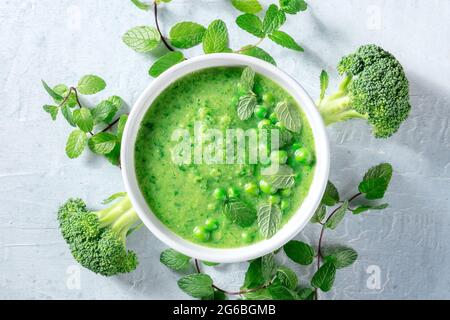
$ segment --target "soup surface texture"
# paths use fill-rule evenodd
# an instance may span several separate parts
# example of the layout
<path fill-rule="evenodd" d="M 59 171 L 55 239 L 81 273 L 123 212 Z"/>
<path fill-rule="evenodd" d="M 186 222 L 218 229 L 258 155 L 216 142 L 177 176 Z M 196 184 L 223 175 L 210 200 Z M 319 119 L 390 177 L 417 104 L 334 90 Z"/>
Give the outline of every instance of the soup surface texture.
<path fill-rule="evenodd" d="M 314 140 L 308 121 L 294 99 L 281 87 L 269 79 L 257 73 L 254 77 L 253 91 L 258 103 L 250 119 L 243 120 L 238 116 L 237 107 L 242 96 L 247 94 L 240 84 L 244 68 L 234 67 L 222 67 L 206 69 L 190 74 L 174 82 L 159 95 L 150 107 L 141 124 L 135 146 L 135 168 L 140 189 L 149 206 L 161 222 L 180 237 L 205 246 L 227 248 L 246 246 L 270 237 L 285 224 L 298 209 L 308 193 L 314 173 Z M 248 156 L 243 163 L 181 163 L 174 161 L 175 155 L 186 157 L 186 149 L 180 149 L 180 140 L 186 141 L 186 137 L 173 139 L 176 131 L 182 129 L 189 133 L 192 155 L 186 158 L 194 161 L 195 130 L 196 125 L 201 124 L 200 132 L 206 133 L 202 141 L 203 150 L 215 139 L 208 136 L 208 129 L 217 129 L 226 137 L 226 129 L 242 129 L 281 128 L 279 149 L 268 153 L 273 164 L 278 162 L 293 184 L 285 188 L 273 187 L 274 181 L 261 173 L 271 163 L 250 163 Z M 294 108 L 301 126 L 301 130 L 289 131 L 277 117 L 276 107 L 282 101 Z M 274 227 L 278 230 L 266 230 Z"/>

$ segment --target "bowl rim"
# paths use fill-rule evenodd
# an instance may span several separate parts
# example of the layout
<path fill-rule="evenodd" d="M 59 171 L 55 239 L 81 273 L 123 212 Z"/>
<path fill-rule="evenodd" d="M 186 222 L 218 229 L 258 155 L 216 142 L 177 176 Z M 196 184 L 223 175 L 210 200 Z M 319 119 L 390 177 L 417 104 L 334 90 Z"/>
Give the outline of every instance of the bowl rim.
<path fill-rule="evenodd" d="M 290 76 L 272 64 L 256 58 L 239 54 L 229 53 L 219 53 L 195 57 L 175 65 L 163 73 L 146 87 L 132 108 L 123 134 L 121 150 L 121 162 L 123 179 L 126 191 L 138 215 L 147 228 L 160 240 L 170 247 L 188 256 L 205 261 L 220 263 L 230 263 L 247 261 L 265 255 L 278 249 L 298 234 L 310 220 L 320 203 L 328 181 L 330 162 L 330 151 L 328 139 L 324 123 L 312 99 L 300 84 Z M 134 148 L 137 135 L 142 120 L 154 101 L 170 84 L 186 75 L 203 69 L 229 66 L 250 66 L 257 72 L 269 78 L 287 91 L 295 99 L 307 118 L 313 134 L 315 144 L 316 160 L 314 175 L 308 194 L 300 206 L 292 216 L 273 237 L 247 246 L 235 248 L 218 248 L 203 246 L 189 241 L 177 235 L 162 223 L 154 214 L 142 195 L 136 178 L 134 158 Z"/>

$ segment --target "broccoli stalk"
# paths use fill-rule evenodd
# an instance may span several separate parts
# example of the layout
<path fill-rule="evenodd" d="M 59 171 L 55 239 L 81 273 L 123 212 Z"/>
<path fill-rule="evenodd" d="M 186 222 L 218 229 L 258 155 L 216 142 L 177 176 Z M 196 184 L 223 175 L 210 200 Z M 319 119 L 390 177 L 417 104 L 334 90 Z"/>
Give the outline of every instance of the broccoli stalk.
<path fill-rule="evenodd" d="M 402 66 L 392 54 L 375 45 L 366 45 L 361 47 L 354 53 L 343 58 L 338 66 L 339 74 L 345 76 L 337 91 L 333 94 L 325 97 L 318 102 L 318 108 L 326 125 L 351 119 L 366 119 L 372 127 L 375 138 L 387 138 L 396 132 L 402 123 L 408 116 L 410 110 L 409 95 L 409 84 Z M 322 89 L 326 91 L 326 85 Z"/>
<path fill-rule="evenodd" d="M 80 199 L 70 199 L 59 209 L 58 218 L 62 234 L 69 246 L 73 256 L 82 266 L 94 272 L 105 276 L 109 276 L 132 271 L 137 267 L 138 261 L 135 253 L 126 249 L 126 238 L 131 232 L 135 230 L 134 226 L 140 222 L 138 215 L 133 208 L 129 199 L 126 195 L 125 197 L 110 207 L 96 212 L 90 211 L 86 208 L 86 204 Z"/>

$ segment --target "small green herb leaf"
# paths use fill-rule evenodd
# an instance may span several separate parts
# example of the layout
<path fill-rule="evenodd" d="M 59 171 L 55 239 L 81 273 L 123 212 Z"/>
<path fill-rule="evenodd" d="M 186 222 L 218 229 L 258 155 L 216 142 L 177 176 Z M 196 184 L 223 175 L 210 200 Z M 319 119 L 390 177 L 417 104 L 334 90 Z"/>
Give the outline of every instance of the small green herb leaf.
<path fill-rule="evenodd" d="M 253 46 L 249 45 L 251 46 L 246 46 L 241 49 L 240 52 L 242 54 L 254 57 L 265 61 L 270 63 L 274 65 L 276 65 L 276 63 L 272 56 L 269 54 L 264 50 L 258 47 Z"/>
<path fill-rule="evenodd" d="M 283 47 L 291 49 L 298 51 L 303 52 L 304 50 L 291 36 L 286 33 L 282 31 L 276 31 L 278 30 L 271 32 L 268 37 L 273 41 Z"/>
<path fill-rule="evenodd" d="M 321 88 L 320 95 L 320 101 L 322 101 L 324 99 L 327 88 L 328 90 L 329 82 L 329 78 L 328 73 L 324 70 L 323 69 L 320 75 L 320 90 Z"/>
<path fill-rule="evenodd" d="M 185 60 L 183 53 L 182 53 L 178 51 L 173 51 L 175 52 L 170 52 L 166 54 L 154 62 L 149 71 L 149 75 L 153 77 L 157 77 L 170 68 L 175 65 Z"/>
<path fill-rule="evenodd" d="M 210 298 L 214 295 L 214 291 L 212 286 L 213 282 L 209 275 L 203 274 L 197 273 L 199 274 L 192 274 L 184 277 L 178 280 L 178 286 L 187 294 L 195 298 Z"/>
<path fill-rule="evenodd" d="M 115 107 L 111 101 L 105 100 L 101 102 L 96 106 L 96 107 L 91 110 L 91 113 L 94 120 L 94 123 L 97 124 L 103 122 L 109 122 L 106 120 L 111 120 L 114 116 L 117 111 L 116 107 Z"/>
<path fill-rule="evenodd" d="M 296 300 L 297 296 L 296 292 L 285 286 L 278 284 L 274 284 L 270 286 L 269 285 L 268 290 L 269 292 L 272 297 L 273 300 Z"/>
<path fill-rule="evenodd" d="M 128 115 L 126 114 L 124 114 L 120 116 L 117 128 L 117 139 L 120 143 L 121 142 L 123 133 L 128 119 Z"/>
<path fill-rule="evenodd" d="M 261 11 L 262 7 L 258 0 L 232 0 L 232 5 L 237 9 L 243 12 L 248 13 L 257 13 Z"/>
<path fill-rule="evenodd" d="M 311 288 L 301 288 L 297 290 L 298 299 L 301 300 L 313 300 L 314 298 L 314 290 Z"/>
<path fill-rule="evenodd" d="M 69 158 L 73 159 L 78 157 L 81 155 L 85 148 L 87 143 L 87 138 L 86 133 L 80 130 L 76 129 L 69 136 L 66 146 L 66 153 Z"/>
<path fill-rule="evenodd" d="M 271 4 L 267 10 L 263 22 L 263 29 L 264 33 L 269 34 L 277 30 L 285 23 L 286 19 L 285 13 L 283 11 L 279 10 L 277 6 L 275 4 Z"/>
<path fill-rule="evenodd" d="M 241 86 L 245 91 L 252 92 L 253 90 L 255 78 L 255 72 L 252 68 L 248 67 L 246 67 L 243 71 L 242 76 L 241 74 L 240 84 Z"/>
<path fill-rule="evenodd" d="M 359 206 L 354 209 L 349 209 L 353 212 L 352 213 L 356 215 L 370 210 L 381 210 L 386 209 L 389 205 L 386 203 L 379 205 L 363 205 Z"/>
<path fill-rule="evenodd" d="M 67 99 L 64 105 L 68 105 L 71 108 L 75 107 L 77 104 L 76 96 L 74 92 L 69 89 L 66 85 L 62 84 L 57 84 L 53 89 L 54 93 L 55 92 L 63 98 L 63 100 L 57 99 L 53 100 L 57 103 L 62 103 L 62 102 L 66 96 L 70 94 L 70 95 Z"/>
<path fill-rule="evenodd" d="M 125 197 L 128 194 L 125 192 L 119 192 L 110 196 L 106 199 L 101 202 L 103 203 L 101 204 L 106 205 L 113 202 L 114 200 Z"/>
<path fill-rule="evenodd" d="M 45 112 L 49 113 L 52 119 L 52 120 L 56 120 L 58 113 L 59 110 L 57 106 L 48 105 L 44 105 L 43 108 Z"/>
<path fill-rule="evenodd" d="M 242 227 L 249 227 L 255 222 L 256 218 L 256 214 L 255 210 L 240 200 L 235 198 L 232 198 L 225 202 L 224 207 L 224 213 L 227 218 L 232 222 Z"/>
<path fill-rule="evenodd" d="M 298 278 L 295 272 L 291 269 L 285 266 L 280 266 L 277 271 L 276 274 L 276 280 L 284 286 L 290 289 L 294 289 L 297 287 L 298 283 Z"/>
<path fill-rule="evenodd" d="M 85 132 L 89 132 L 93 130 L 94 123 L 92 115 L 90 110 L 84 107 L 79 109 L 78 109 L 73 112 L 73 117 L 74 121 L 79 128 L 83 131 Z"/>
<path fill-rule="evenodd" d="M 197 23 L 191 22 L 181 22 L 174 25 L 171 29 L 169 35 L 170 40 L 173 46 L 177 48 L 185 49 L 193 47 L 201 43 L 204 35 L 207 29 L 201 25 Z"/>
<path fill-rule="evenodd" d="M 48 85 L 44 80 L 41 80 L 44 88 L 49 95 L 56 101 L 54 102 L 61 102 L 63 99 L 63 97 L 57 93 L 49 86 Z"/>
<path fill-rule="evenodd" d="M 138 8 L 142 10 L 149 11 L 151 7 L 150 4 L 148 4 L 142 1 L 138 0 L 131 0 L 132 3 Z"/>
<path fill-rule="evenodd" d="M 275 109 L 275 112 L 280 122 L 289 130 L 296 133 L 300 132 L 301 128 L 301 122 L 300 117 L 298 111 L 295 106 L 284 101 L 278 103 Z"/>
<path fill-rule="evenodd" d="M 388 187 L 392 176 L 393 170 L 392 166 L 387 163 L 383 163 L 368 170 L 359 186 L 359 191 L 364 194 L 366 198 L 370 200 L 379 199 L 383 198 Z"/>
<path fill-rule="evenodd" d="M 110 133 L 105 132 L 101 132 L 97 134 L 96 134 L 90 138 L 88 144 L 91 151 L 97 154 L 105 155 L 111 152 L 114 148 L 117 142 L 117 137 L 114 135 Z"/>
<path fill-rule="evenodd" d="M 280 0 L 280 6 L 283 11 L 289 14 L 295 14 L 301 11 L 303 11 L 307 10 L 307 3 L 303 0 Z"/>
<path fill-rule="evenodd" d="M 278 169 L 274 172 L 274 170 L 272 166 L 268 168 L 270 170 L 264 170 L 262 174 L 270 173 L 267 178 L 270 184 L 274 187 L 280 189 L 289 189 L 295 185 L 295 177 L 296 175 L 294 171 L 290 166 L 286 165 L 278 165 Z"/>
<path fill-rule="evenodd" d="M 290 241 L 283 247 L 286 254 L 291 260 L 301 265 L 308 265 L 312 263 L 314 259 L 314 252 L 313 248 L 309 245 L 303 242 L 295 240 Z"/>
<path fill-rule="evenodd" d="M 257 16 L 253 14 L 246 13 L 237 17 L 236 22 L 239 27 L 253 35 L 259 38 L 264 38 L 265 34 L 263 30 L 263 25 L 261 19 Z"/>
<path fill-rule="evenodd" d="M 173 249 L 166 249 L 161 253 L 160 258 L 160 262 L 169 268 L 173 270 L 178 271 L 186 269 L 189 265 L 191 258 L 180 253 Z"/>
<path fill-rule="evenodd" d="M 218 53 L 222 52 L 227 51 L 229 42 L 228 31 L 225 23 L 221 20 L 214 20 L 209 26 L 204 35 L 203 40 L 203 49 L 206 54 L 213 53 Z"/>
<path fill-rule="evenodd" d="M 328 263 L 323 264 L 319 269 L 314 275 L 311 281 L 311 285 L 316 288 L 318 288 L 325 292 L 328 292 L 332 287 L 334 283 L 336 272 L 336 267 L 331 263 L 326 262 Z"/>
<path fill-rule="evenodd" d="M 325 257 L 325 261 L 330 263 L 334 265 L 336 269 L 339 269 L 347 267 L 353 264 L 356 260 L 358 256 L 357 252 L 351 248 L 340 247 L 338 248 L 325 249 L 324 251 Z"/>
<path fill-rule="evenodd" d="M 313 223 L 322 223 L 322 222 L 326 215 L 326 207 L 324 204 L 320 204 L 316 211 L 315 212 L 310 222 Z"/>
<path fill-rule="evenodd" d="M 267 288 L 248 292 L 243 295 L 246 301 L 247 300 L 273 300 L 272 296 Z"/>
<path fill-rule="evenodd" d="M 246 120 L 250 118 L 252 116 L 257 104 L 257 99 L 255 95 L 253 94 L 248 94 L 241 97 L 240 98 L 237 107 L 237 111 L 238 117 L 242 120 Z"/>
<path fill-rule="evenodd" d="M 341 205 L 343 206 L 339 207 L 333 216 L 331 216 L 325 224 L 325 227 L 330 229 L 334 230 L 342 220 L 344 217 L 348 209 L 348 202 L 347 200 Z"/>
<path fill-rule="evenodd" d="M 122 38 L 123 42 L 128 46 L 137 52 L 143 53 L 152 51 L 154 49 L 158 46 L 161 40 L 160 34 L 158 32 L 156 28 L 148 26 L 138 26 L 133 28 L 126 32 Z"/>
<path fill-rule="evenodd" d="M 281 224 L 282 213 L 278 206 L 271 204 L 266 205 L 259 206 L 258 213 L 258 217 L 257 219 L 259 228 L 262 235 L 267 239 L 271 238 L 278 230 Z"/>
<path fill-rule="evenodd" d="M 264 279 L 265 283 L 267 283 L 271 281 L 275 275 L 277 270 L 277 267 L 273 252 L 271 253 L 261 257 L 261 261 L 262 275 Z"/>
<path fill-rule="evenodd" d="M 64 117 L 69 124 L 70 125 L 73 127 L 77 126 L 76 125 L 73 116 L 73 114 L 69 106 L 69 105 L 66 104 L 61 107 L 61 112 Z"/>
<path fill-rule="evenodd" d="M 124 104 L 124 102 L 122 98 L 118 96 L 111 96 L 106 100 L 113 104 L 113 105 L 115 109 L 115 113 L 116 113 L 121 110 Z M 107 122 L 109 122 L 112 120 L 112 116 L 111 118 L 106 119 Z M 115 115 L 114 113 L 113 117 Z"/>
<path fill-rule="evenodd" d="M 86 75 L 80 79 L 77 86 L 78 92 L 84 95 L 90 95 L 95 94 L 105 89 L 106 85 L 105 81 L 101 78 L 95 75 Z"/>
<path fill-rule="evenodd" d="M 262 273 L 261 258 L 259 258 L 250 262 L 246 273 L 245 276 L 244 285 L 243 283 L 242 289 L 251 289 L 259 287 L 266 283 Z"/>
<path fill-rule="evenodd" d="M 328 181 L 325 192 L 322 199 L 321 203 L 327 206 L 333 206 L 340 201 L 340 197 L 337 189 L 334 184 L 330 181 Z"/>

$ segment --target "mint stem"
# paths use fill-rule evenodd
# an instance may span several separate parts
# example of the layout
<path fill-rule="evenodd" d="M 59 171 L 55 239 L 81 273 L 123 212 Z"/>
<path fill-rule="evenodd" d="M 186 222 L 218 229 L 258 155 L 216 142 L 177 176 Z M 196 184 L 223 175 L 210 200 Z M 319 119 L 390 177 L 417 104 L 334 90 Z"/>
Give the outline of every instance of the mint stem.
<path fill-rule="evenodd" d="M 162 41 L 168 50 L 173 51 L 175 51 L 172 47 L 167 41 L 163 34 L 159 25 L 158 16 L 158 5 L 155 0 L 154 5 L 154 18 L 158 33 L 159 33 Z"/>

